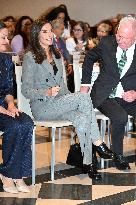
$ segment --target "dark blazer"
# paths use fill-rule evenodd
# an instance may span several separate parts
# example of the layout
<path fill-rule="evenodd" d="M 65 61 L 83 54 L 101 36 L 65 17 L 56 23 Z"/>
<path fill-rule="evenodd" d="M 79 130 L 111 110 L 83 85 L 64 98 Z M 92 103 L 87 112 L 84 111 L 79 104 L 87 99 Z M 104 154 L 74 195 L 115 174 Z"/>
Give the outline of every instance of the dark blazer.
<path fill-rule="evenodd" d="M 108 98 L 114 88 L 118 85 L 118 84 L 120 80 L 124 90 L 125 91 L 132 90 L 136 90 L 136 48 L 134 52 L 133 60 L 130 67 L 124 76 L 120 79 L 116 57 L 117 45 L 118 47 L 115 36 L 107 36 L 109 37 L 104 37 L 101 41 L 98 46 L 88 51 L 88 52 L 85 57 L 84 64 L 83 62 L 82 80 L 82 84 L 90 84 L 93 67 L 94 62 L 95 62 L 100 59 L 102 59 L 102 68 L 100 69 L 100 73 L 93 86 L 91 94 L 92 99 L 94 107 L 97 107 L 102 104 L 104 100 Z"/>
<path fill-rule="evenodd" d="M 6 107 L 4 106 L 6 106 L 5 99 L 6 95 L 11 94 L 9 95 L 13 95 L 13 79 L 14 63 L 13 65 L 12 59 L 10 55 L 5 53 L 0 53 L 0 106 Z"/>
<path fill-rule="evenodd" d="M 64 58 L 64 60 L 66 60 L 68 64 L 72 64 L 73 62 L 72 56 L 70 55 L 66 47 L 66 45 L 63 39 L 61 38 L 59 38 L 59 46 L 57 43 L 54 37 L 53 40 L 53 44 L 55 48 L 59 48 Z"/>

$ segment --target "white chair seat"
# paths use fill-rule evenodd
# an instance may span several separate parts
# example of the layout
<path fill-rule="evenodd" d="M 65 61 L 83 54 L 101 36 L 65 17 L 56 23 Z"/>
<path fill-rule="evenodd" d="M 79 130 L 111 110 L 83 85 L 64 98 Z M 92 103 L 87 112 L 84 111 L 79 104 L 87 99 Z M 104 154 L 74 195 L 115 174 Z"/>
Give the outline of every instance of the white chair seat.
<path fill-rule="evenodd" d="M 65 127 L 73 125 L 72 122 L 63 120 L 62 121 L 58 120 L 54 121 L 56 120 L 50 121 L 39 121 L 32 119 L 34 120 L 34 124 L 43 127 L 41 126 L 46 127 L 51 127 L 58 128 Z"/>

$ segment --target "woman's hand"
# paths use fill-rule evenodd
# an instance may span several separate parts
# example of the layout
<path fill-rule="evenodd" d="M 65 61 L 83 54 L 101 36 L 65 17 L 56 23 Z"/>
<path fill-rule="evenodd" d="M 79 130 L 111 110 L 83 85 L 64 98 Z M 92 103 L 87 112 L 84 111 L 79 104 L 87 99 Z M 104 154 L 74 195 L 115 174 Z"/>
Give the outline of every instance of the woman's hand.
<path fill-rule="evenodd" d="M 22 112 L 20 111 L 15 107 L 14 103 L 14 99 L 12 95 L 7 95 L 5 99 L 6 103 L 7 101 L 8 107 L 5 114 L 6 114 L 13 117 L 18 116 L 19 116 L 19 112 Z"/>
<path fill-rule="evenodd" d="M 5 114 L 3 115 L 7 115 L 13 117 L 14 117 L 13 113 L 12 113 L 1 106 L 0 107 L 0 113 Z"/>
<path fill-rule="evenodd" d="M 60 89 L 60 87 L 58 86 L 54 86 L 56 87 L 53 87 L 47 90 L 46 93 L 47 96 L 56 96 L 58 93 Z"/>
<path fill-rule="evenodd" d="M 70 75 L 73 71 L 73 67 L 70 63 L 67 67 L 67 75 Z"/>
<path fill-rule="evenodd" d="M 90 39 L 89 38 L 87 47 L 90 49 L 94 48 L 95 46 L 95 45 L 92 39 Z"/>
<path fill-rule="evenodd" d="M 9 106 L 7 110 L 8 111 L 9 111 L 12 117 L 19 116 L 19 113 L 22 111 L 18 110 L 15 106 Z"/>
<path fill-rule="evenodd" d="M 78 43 L 75 48 L 77 50 L 82 50 L 83 46 L 84 47 L 83 43 Z"/>

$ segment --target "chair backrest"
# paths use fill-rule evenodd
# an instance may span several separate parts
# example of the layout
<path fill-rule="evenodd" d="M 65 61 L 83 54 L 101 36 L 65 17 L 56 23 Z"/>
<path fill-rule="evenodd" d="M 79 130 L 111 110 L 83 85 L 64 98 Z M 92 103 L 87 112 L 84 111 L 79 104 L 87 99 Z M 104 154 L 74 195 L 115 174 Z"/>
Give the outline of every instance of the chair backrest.
<path fill-rule="evenodd" d="M 67 81 L 66 72 L 66 68 L 64 64 L 64 60 L 62 55 L 61 59 L 62 59 L 63 72 L 63 76 L 64 82 L 67 86 Z"/>
<path fill-rule="evenodd" d="M 17 66 L 16 64 L 15 69 L 16 78 L 17 88 L 17 103 L 18 109 L 19 109 L 29 115 L 29 116 L 33 118 L 29 102 L 30 102 L 30 100 L 25 98 L 22 93 L 21 90 L 21 82 L 22 70 L 22 66 Z"/>
<path fill-rule="evenodd" d="M 74 75 L 75 91 L 76 92 L 80 90 L 82 75 L 82 62 L 83 64 L 82 60 L 80 63 L 80 59 L 76 60 L 76 59 L 74 60 L 73 58 L 73 65 Z M 98 64 L 99 63 L 94 63 L 93 68 L 91 82 L 91 88 L 94 82 L 97 78 L 100 72 L 100 68 Z"/>

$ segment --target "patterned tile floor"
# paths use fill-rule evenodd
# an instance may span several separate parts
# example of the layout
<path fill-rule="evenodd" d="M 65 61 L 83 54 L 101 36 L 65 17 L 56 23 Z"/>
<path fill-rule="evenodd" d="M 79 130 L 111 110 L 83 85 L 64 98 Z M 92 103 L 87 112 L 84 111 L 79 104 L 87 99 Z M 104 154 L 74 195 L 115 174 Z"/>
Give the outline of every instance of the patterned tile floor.
<path fill-rule="evenodd" d="M 79 204 L 88 205 L 122 205 L 120 204 L 129 205 L 136 205 L 136 169 L 135 165 L 136 159 L 136 133 L 130 133 L 129 137 L 125 137 L 124 142 L 124 146 L 125 150 L 124 153 L 129 163 L 130 161 L 131 170 L 127 171 L 120 171 L 116 169 L 113 165 L 111 161 L 105 161 L 105 169 L 99 170 L 102 175 L 102 181 L 94 181 L 89 178 L 87 174 L 82 174 L 82 171 L 79 169 L 65 164 L 67 154 L 69 150 L 70 144 L 70 129 L 62 129 L 62 139 L 59 141 L 56 136 L 56 149 L 55 154 L 56 158 L 55 175 L 55 180 L 52 182 L 50 179 L 50 158 L 51 144 L 50 139 L 48 136 L 48 130 L 44 128 L 38 128 L 36 138 L 36 174 L 37 172 L 36 180 L 36 184 L 33 188 L 31 185 L 31 179 L 26 179 L 26 183 L 30 186 L 31 192 L 27 194 L 24 193 L 14 194 L 5 193 L 2 188 L 2 184 L 0 181 L 0 205 L 63 205 L 75 205 Z M 1 146 L 0 149 L 0 161 L 2 161 L 1 156 Z"/>

